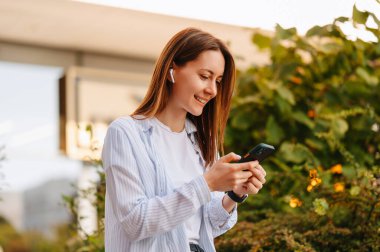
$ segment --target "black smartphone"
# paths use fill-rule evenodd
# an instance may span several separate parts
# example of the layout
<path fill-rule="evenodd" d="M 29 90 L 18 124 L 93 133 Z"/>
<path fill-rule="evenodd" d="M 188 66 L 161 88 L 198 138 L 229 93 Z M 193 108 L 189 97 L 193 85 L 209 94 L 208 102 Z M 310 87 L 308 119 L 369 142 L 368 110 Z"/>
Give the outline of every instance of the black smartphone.
<path fill-rule="evenodd" d="M 241 163 L 245 162 L 254 161 L 256 160 L 260 162 L 262 161 L 273 153 L 274 153 L 275 149 L 273 146 L 264 143 L 260 143 L 253 148 L 238 161 L 235 163 Z"/>
<path fill-rule="evenodd" d="M 260 162 L 262 161 L 269 156 L 274 153 L 275 149 L 273 146 L 264 143 L 260 143 L 253 148 L 238 161 L 235 162 L 238 163 L 242 163 L 256 160 Z M 227 194 L 228 194 L 230 198 L 239 203 L 243 202 L 247 197 L 249 195 L 245 195 L 241 198 L 238 196 L 232 191 L 228 191 Z M 248 170 L 243 170 L 246 171 Z"/>

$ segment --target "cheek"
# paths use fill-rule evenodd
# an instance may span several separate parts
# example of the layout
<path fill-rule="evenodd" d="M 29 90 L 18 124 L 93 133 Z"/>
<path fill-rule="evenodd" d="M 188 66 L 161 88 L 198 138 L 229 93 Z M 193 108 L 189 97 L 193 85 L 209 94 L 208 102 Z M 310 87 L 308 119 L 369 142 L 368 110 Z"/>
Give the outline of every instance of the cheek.
<path fill-rule="evenodd" d="M 197 92 L 201 85 L 200 80 L 196 78 L 187 78 L 185 80 L 184 78 L 181 82 L 175 83 L 178 85 L 173 87 L 173 93 L 182 96 L 192 96 Z"/>
<path fill-rule="evenodd" d="M 174 83 L 178 86 L 173 87 L 172 97 L 171 97 L 176 103 L 180 103 L 181 104 L 190 100 L 190 96 L 192 95 L 191 91 L 188 87 L 187 83 L 181 82 L 182 83 L 178 82 L 179 83 Z"/>

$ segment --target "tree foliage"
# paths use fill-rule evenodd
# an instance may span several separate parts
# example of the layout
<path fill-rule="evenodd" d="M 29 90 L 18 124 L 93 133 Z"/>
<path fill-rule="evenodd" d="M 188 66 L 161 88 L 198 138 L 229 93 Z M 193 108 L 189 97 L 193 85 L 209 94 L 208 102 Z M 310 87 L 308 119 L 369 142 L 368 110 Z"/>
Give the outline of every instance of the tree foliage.
<path fill-rule="evenodd" d="M 273 38 L 259 33 L 254 35 L 252 41 L 262 50 L 267 50 L 271 58 L 271 64 L 263 66 L 253 66 L 238 74 L 238 86 L 235 94 L 226 136 L 227 150 L 243 154 L 258 142 L 266 142 L 277 147 L 277 153 L 262 164 L 267 171 L 267 183 L 259 194 L 251 197 L 246 204 L 240 205 L 240 223 L 226 235 L 217 240 L 218 251 L 261 251 L 265 250 L 300 251 L 380 251 L 380 116 L 380 43 L 348 40 L 338 24 L 343 22 L 365 25 L 370 16 L 380 28 L 380 23 L 376 16 L 370 12 L 360 11 L 354 6 L 352 19 L 341 17 L 329 25 L 312 27 L 305 36 L 298 35 L 295 28 L 285 29 L 278 25 Z M 380 34 L 379 29 L 364 27 L 379 40 Z"/>

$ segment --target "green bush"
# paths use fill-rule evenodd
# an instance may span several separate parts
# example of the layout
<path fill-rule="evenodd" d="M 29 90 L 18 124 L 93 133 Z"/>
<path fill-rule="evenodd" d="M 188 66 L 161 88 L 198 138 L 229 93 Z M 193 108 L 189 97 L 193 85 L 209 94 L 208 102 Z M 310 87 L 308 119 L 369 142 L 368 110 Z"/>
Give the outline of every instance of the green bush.
<path fill-rule="evenodd" d="M 61 252 L 67 251 L 65 248 L 65 243 L 68 237 L 67 232 L 68 230 L 66 225 L 57 226 L 54 231 L 54 237 L 48 238 L 40 232 L 34 231 L 29 231 L 19 232 L 4 218 L 0 215 L 0 251 L 9 252 L 50 252 L 52 251 L 57 252 Z"/>
<path fill-rule="evenodd" d="M 91 160 L 87 163 L 94 168 L 99 176 L 99 181 L 93 181 L 94 186 L 87 189 L 81 189 L 77 188 L 78 194 L 74 196 L 64 196 L 63 199 L 69 211 L 73 217 L 73 220 L 69 228 L 69 233 L 65 245 L 65 251 L 76 252 L 101 252 L 105 250 L 104 243 L 104 227 L 105 205 L 105 174 L 103 169 L 101 160 Z M 80 226 L 79 219 L 86 218 L 89 216 L 80 216 L 79 211 L 78 213 L 80 199 L 90 200 L 92 205 L 97 209 L 97 231 L 91 234 L 87 234 L 84 229 Z"/>
<path fill-rule="evenodd" d="M 270 54 L 271 64 L 263 66 L 253 66 L 238 74 L 238 85 L 234 98 L 226 135 L 226 150 L 243 154 L 260 141 L 275 145 L 277 153 L 262 164 L 267 172 L 267 183 L 258 195 L 251 196 L 247 202 L 239 207 L 239 222 L 235 228 L 217 240 L 217 251 L 380 251 L 380 136 L 379 132 L 380 122 L 380 43 L 348 40 L 339 27 L 339 22 L 352 22 L 356 25 L 365 24 L 368 17 L 372 17 L 380 28 L 380 23 L 376 16 L 369 12 L 357 10 L 354 5 L 353 19 L 339 18 L 329 25 L 311 28 L 305 36 L 299 36 L 295 28 L 284 29 L 278 25 L 272 38 L 258 33 L 253 36 L 252 42 Z M 365 28 L 379 40 L 380 36 L 379 29 Z"/>

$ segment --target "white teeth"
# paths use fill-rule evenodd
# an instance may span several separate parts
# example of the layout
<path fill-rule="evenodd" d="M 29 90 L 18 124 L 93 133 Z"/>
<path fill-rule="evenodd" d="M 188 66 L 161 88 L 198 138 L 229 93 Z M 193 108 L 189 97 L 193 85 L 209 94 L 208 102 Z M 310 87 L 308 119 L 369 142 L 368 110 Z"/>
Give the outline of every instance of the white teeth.
<path fill-rule="evenodd" d="M 194 97 L 199 101 L 204 104 L 206 103 L 206 100 L 204 100 L 196 96 Z"/>

